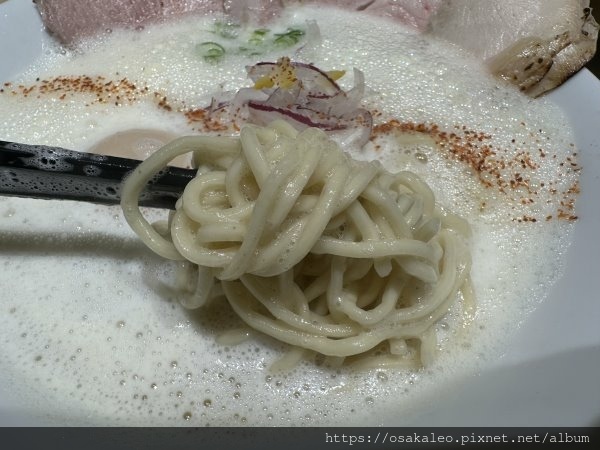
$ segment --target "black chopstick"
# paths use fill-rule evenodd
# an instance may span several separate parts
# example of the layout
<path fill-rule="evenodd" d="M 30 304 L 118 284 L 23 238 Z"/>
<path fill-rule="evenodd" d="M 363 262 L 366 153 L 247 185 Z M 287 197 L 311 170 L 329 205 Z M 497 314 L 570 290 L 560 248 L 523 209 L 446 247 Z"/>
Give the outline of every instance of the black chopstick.
<path fill-rule="evenodd" d="M 0 195 L 43 199 L 74 200 L 110 205 L 119 203 L 122 181 L 141 161 L 124 158 L 86 153 L 55 147 L 36 145 L 28 145 L 0 140 Z M 156 175 L 140 196 L 140 206 L 173 209 L 176 201 L 181 195 L 185 186 L 195 176 L 196 170 L 173 167 L 169 167 Z"/>

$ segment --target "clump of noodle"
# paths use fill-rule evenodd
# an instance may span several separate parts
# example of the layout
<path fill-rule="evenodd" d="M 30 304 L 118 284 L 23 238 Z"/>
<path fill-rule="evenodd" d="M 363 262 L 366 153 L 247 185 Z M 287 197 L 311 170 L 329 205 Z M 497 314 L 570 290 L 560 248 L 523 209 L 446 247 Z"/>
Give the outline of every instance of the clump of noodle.
<path fill-rule="evenodd" d="M 470 256 L 463 242 L 469 226 L 461 219 L 439 211 L 430 188 L 412 172 L 391 174 L 377 163 L 354 161 L 321 131 L 312 127 L 300 133 L 284 122 L 274 122 L 268 127 L 245 126 L 239 138 L 211 137 L 184 137 L 170 143 L 144 161 L 125 182 L 122 193 L 122 206 L 127 222 L 151 249 L 165 258 L 188 261 L 187 283 L 191 295 L 183 302 L 186 307 L 198 308 L 212 299 L 225 297 L 239 317 L 250 327 L 288 344 L 324 355 L 339 363 L 350 357 L 368 365 L 430 363 L 437 347 L 435 325 L 461 296 L 470 303 L 469 286 Z M 138 198 L 145 185 L 174 157 L 192 151 L 198 175 L 188 184 L 169 219 L 168 232 L 162 235 L 144 218 L 138 206 Z"/>

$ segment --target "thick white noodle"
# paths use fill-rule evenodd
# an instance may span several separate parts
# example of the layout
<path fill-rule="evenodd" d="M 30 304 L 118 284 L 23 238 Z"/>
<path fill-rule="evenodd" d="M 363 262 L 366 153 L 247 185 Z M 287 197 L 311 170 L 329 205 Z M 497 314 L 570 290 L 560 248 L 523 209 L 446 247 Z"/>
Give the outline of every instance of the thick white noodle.
<path fill-rule="evenodd" d="M 184 137 L 170 143 L 144 161 L 126 181 L 122 193 L 123 214 L 133 229 L 152 250 L 165 258 L 188 261 L 183 287 L 189 294 L 182 302 L 187 308 L 199 308 L 214 298 L 226 298 L 239 317 L 250 327 L 286 343 L 330 357 L 327 361 L 353 361 L 361 367 L 430 364 L 437 350 L 436 324 L 463 296 L 463 287 L 468 303 L 462 311 L 472 314 L 472 294 L 469 282 L 470 256 L 464 240 L 468 233 L 467 223 L 439 208 L 429 187 L 411 172 L 389 173 L 378 164 L 354 161 L 319 129 L 309 128 L 300 133 L 284 122 L 275 122 L 265 128 L 248 125 L 241 131 L 240 138 Z M 188 184 L 169 221 L 168 232 L 161 233 L 143 217 L 138 204 L 139 195 L 151 178 L 176 156 L 192 151 L 198 171 L 196 178 Z"/>

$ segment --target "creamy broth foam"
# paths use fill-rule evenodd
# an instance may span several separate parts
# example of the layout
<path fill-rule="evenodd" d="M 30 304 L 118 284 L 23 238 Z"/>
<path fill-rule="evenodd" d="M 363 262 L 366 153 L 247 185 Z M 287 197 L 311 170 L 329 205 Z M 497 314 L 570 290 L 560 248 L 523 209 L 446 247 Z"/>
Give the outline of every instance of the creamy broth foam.
<path fill-rule="evenodd" d="M 449 158 L 432 142 L 399 147 L 394 137 L 387 134 L 353 157 L 381 160 L 389 170 L 409 169 L 420 174 L 431 186 L 441 204 L 468 219 L 472 225 L 473 279 L 479 310 L 467 331 L 452 329 L 453 317 L 440 325 L 442 351 L 432 367 L 415 372 L 388 369 L 360 372 L 303 364 L 288 374 L 270 373 L 267 368 L 285 349 L 272 341 L 254 334 L 237 346 L 216 343 L 223 330 L 242 325 L 227 307 L 187 311 L 177 304 L 168 286 L 174 266 L 155 256 L 138 241 L 116 207 L 0 197 L 1 284 L 4 293 L 0 299 L 3 354 L 0 370 L 23 400 L 22 407 L 67 423 L 154 425 L 307 425 L 379 423 L 378 412 L 393 407 L 401 423 L 402 416 L 421 409 L 453 380 L 490 366 L 509 343 L 508 337 L 540 301 L 561 272 L 561 258 L 568 245 L 573 225 L 565 221 L 517 222 L 521 205 L 495 189 L 485 188 L 467 166 Z M 140 32 L 115 32 L 84 50 L 65 54 L 49 49 L 43 58 L 10 86 L 29 85 L 61 75 L 104 76 L 107 81 L 126 79 L 148 91 L 100 102 L 94 92 L 59 95 L 12 95 L 8 86 L 0 97 L 0 136 L 7 140 L 87 150 L 121 131 L 148 129 L 172 136 L 198 132 L 177 109 L 206 106 L 214 92 L 232 90 L 249 85 L 244 67 L 257 61 L 231 55 L 219 66 L 208 65 L 194 51 L 194 45 L 209 39 L 210 20 L 198 19 L 144 29 Z M 317 17 L 323 39 L 321 47 L 307 46 L 293 56 L 326 69 L 363 70 L 369 90 L 368 104 L 385 113 L 382 122 L 393 117 L 403 122 L 432 123 L 450 131 L 457 125 L 489 134 L 496 148 L 537 152 L 539 147 L 559 161 L 571 154 L 572 135 L 560 110 L 544 100 L 531 100 L 489 78 L 480 67 L 457 50 L 367 16 L 356 22 L 350 14 L 305 8 L 289 12 L 281 27 Z M 555 182 L 562 187 L 572 184 L 574 175 L 559 176 L 557 164 L 537 169 L 531 183 Z M 540 195 L 532 211 L 544 218 L 557 199 Z M 171 112 L 159 105 L 160 95 L 170 99 Z M 165 213 L 149 210 L 150 217 L 161 218 Z M 277 53 L 259 58 L 274 61 Z M 351 74 L 341 80 L 351 86 Z"/>

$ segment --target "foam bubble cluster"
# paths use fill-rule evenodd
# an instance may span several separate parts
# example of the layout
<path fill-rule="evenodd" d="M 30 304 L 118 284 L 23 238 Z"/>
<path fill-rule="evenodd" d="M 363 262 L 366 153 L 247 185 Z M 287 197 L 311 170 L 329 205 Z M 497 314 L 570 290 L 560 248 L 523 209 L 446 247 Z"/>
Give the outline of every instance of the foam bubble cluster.
<path fill-rule="evenodd" d="M 118 208 L 84 204 L 0 197 L 0 282 L 4 293 L 0 299 L 3 356 L 0 365 L 1 380 L 12 387 L 23 409 L 45 422 L 111 425 L 280 425 L 375 424 L 382 411 L 393 410 L 400 422 L 455 378 L 482 368 L 503 348 L 506 336 L 542 298 L 558 276 L 572 226 L 566 221 L 516 221 L 533 206 L 520 203 L 521 196 L 486 187 L 471 166 L 442 148 L 438 142 L 401 143 L 388 132 L 355 157 L 381 160 L 390 170 L 414 170 L 430 184 L 442 205 L 468 218 L 473 226 L 473 280 L 480 307 L 469 329 L 461 329 L 451 314 L 440 325 L 440 357 L 430 368 L 414 371 L 385 369 L 362 372 L 303 363 L 289 373 L 271 373 L 268 367 L 284 353 L 286 347 L 252 332 L 240 343 L 221 343 L 222 331 L 244 327 L 226 305 L 186 312 L 176 301 L 177 293 L 170 288 L 175 267 L 150 253 L 127 227 Z M 86 150 L 115 133 L 141 128 L 180 135 L 195 132 L 185 113 L 193 108 L 206 106 L 213 92 L 246 86 L 244 65 L 257 62 L 235 54 L 216 67 L 194 56 L 194 45 L 208 39 L 201 19 L 178 24 L 148 27 L 141 32 L 116 32 L 78 54 L 50 54 L 0 93 L 0 134 L 4 139 Z M 543 100 L 531 100 L 489 78 L 474 62 L 445 45 L 362 16 L 360 22 L 341 12 L 305 9 L 296 10 L 280 20 L 297 22 L 316 17 L 322 29 L 323 45 L 303 49 L 298 55 L 327 70 L 361 68 L 370 88 L 369 104 L 381 112 L 379 124 L 395 119 L 404 124 L 433 124 L 451 134 L 456 126 L 485 134 L 495 149 L 512 156 L 521 150 L 535 156 L 540 169 L 520 171 L 540 188 L 534 204 L 543 218 L 555 200 L 539 184 L 551 182 L 554 189 L 569 189 L 577 174 L 549 161 L 564 161 L 573 154 L 572 137 L 559 110 Z M 106 88 L 102 90 L 103 101 L 94 101 L 91 91 L 43 91 L 27 88 L 51 80 L 87 76 L 96 83 L 99 74 L 105 83 L 126 79 L 121 85 L 136 91 L 131 95 Z M 165 214 L 151 211 L 157 220 Z"/>

